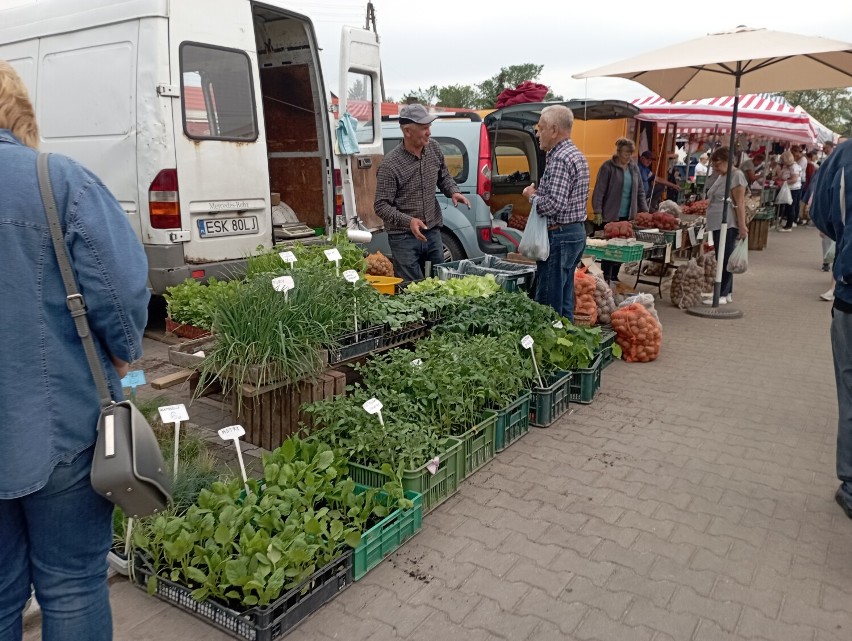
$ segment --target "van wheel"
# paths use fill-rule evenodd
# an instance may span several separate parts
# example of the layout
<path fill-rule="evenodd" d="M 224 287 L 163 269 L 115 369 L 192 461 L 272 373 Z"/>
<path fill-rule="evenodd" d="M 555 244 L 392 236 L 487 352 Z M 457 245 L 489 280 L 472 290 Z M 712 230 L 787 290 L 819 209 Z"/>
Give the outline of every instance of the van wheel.
<path fill-rule="evenodd" d="M 442 230 L 441 233 L 443 248 L 444 262 L 452 262 L 462 260 L 466 258 L 466 254 L 463 248 L 457 239 L 449 233 Z"/>

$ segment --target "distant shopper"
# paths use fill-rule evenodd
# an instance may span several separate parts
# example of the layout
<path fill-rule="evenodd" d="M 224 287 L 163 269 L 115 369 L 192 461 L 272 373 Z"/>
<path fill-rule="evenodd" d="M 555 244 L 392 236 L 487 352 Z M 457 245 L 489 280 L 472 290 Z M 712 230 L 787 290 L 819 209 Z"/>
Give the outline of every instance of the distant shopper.
<path fill-rule="evenodd" d="M 603 163 L 599 169 L 592 197 L 592 205 L 597 225 L 626 220 L 633 220 L 638 212 L 649 212 L 648 205 L 637 165 L 633 158 L 635 144 L 630 138 L 620 138 L 616 140 L 615 154 Z M 617 281 L 621 263 L 603 260 L 602 265 L 605 280 L 610 282 Z"/>
<path fill-rule="evenodd" d="M 727 210 L 727 227 L 723 264 L 720 297 L 719 304 L 732 303 L 733 276 L 726 267 L 736 241 L 747 238 L 748 230 L 746 219 L 745 198 L 747 185 L 746 178 L 740 170 L 734 167 L 730 183 L 730 193 L 731 201 Z M 712 232 L 717 261 L 720 260 L 719 252 L 724 201 L 729 152 L 728 147 L 719 147 L 712 154 L 710 158 L 713 171 L 718 177 L 707 191 L 708 206 L 706 213 L 707 229 Z M 704 304 L 711 305 L 713 299 L 705 299 Z"/>
<path fill-rule="evenodd" d="M 552 105 L 542 109 L 538 125 L 539 146 L 546 154 L 546 166 L 537 189 L 534 183 L 523 189 L 523 196 L 536 204 L 537 214 L 547 218 L 550 253 L 547 261 L 537 261 L 537 285 L 535 297 L 537 302 L 553 307 L 560 315 L 573 321 L 574 299 L 574 272 L 582 257 L 585 247 L 586 204 L 589 196 L 590 178 L 586 159 L 571 139 L 574 117 L 570 109 L 562 105 Z"/>
<path fill-rule="evenodd" d="M 39 136 L 34 111 L 23 82 L 9 64 L 0 60 L 0 254 L 5 262 L 0 274 L 0 408 L 0 640 L 19 641 L 22 636 L 22 612 L 33 585 L 42 610 L 42 635 L 45 641 L 107 641 L 113 637 L 105 559 L 112 543 L 112 504 L 92 490 L 90 477 L 100 400 L 80 338 L 66 303 L 66 294 L 39 189 L 36 164 Z M 120 377 L 127 373 L 129 363 L 142 356 L 142 334 L 148 314 L 147 265 L 144 251 L 119 203 L 96 176 L 69 158 L 56 154 L 49 158 L 50 177 L 66 248 L 86 307 L 95 344 L 114 399 L 122 398 Z"/>
<path fill-rule="evenodd" d="M 836 473 L 840 483 L 834 498 L 848 517 L 852 519 L 852 227 L 848 223 L 852 201 L 852 141 L 838 145 L 834 152 L 825 159 L 816 177 L 811 213 L 815 226 L 836 243 L 833 273 L 835 284 L 832 314 L 831 336 L 838 402 L 838 428 L 836 456 Z"/>
<path fill-rule="evenodd" d="M 645 150 L 639 157 L 639 169 L 642 181 L 642 185 L 651 210 L 656 210 L 662 198 L 662 192 L 668 190 L 667 195 L 669 199 L 676 200 L 679 189 L 672 181 L 656 175 L 653 165 L 657 158 L 651 151 Z"/>
<path fill-rule="evenodd" d="M 377 186 L 374 205 L 376 213 L 384 222 L 388 237 L 395 274 L 406 282 L 424 279 L 425 263 L 437 264 L 445 262 L 441 234 L 443 219 L 440 205 L 435 195 L 436 186 L 456 207 L 461 203 L 470 208 L 470 201 L 464 196 L 448 171 L 444 156 L 437 142 L 431 139 L 431 123 L 438 117 L 419 104 L 410 104 L 400 108 L 399 121 L 403 134 L 403 141 L 386 155 L 377 172 Z"/>
<path fill-rule="evenodd" d="M 743 173 L 748 183 L 750 191 L 757 193 L 761 192 L 763 188 L 763 177 L 765 154 L 762 152 L 757 152 L 751 157 L 746 156 L 741 163 L 739 168 Z"/>
<path fill-rule="evenodd" d="M 801 195 L 801 181 L 802 173 L 800 165 L 797 163 L 792 152 L 788 150 L 782 153 L 780 157 L 780 167 L 776 183 L 779 187 L 786 182 L 791 192 L 792 198 L 792 204 L 783 204 L 779 206 L 779 220 L 786 220 L 786 225 L 778 231 L 791 232 L 798 218 L 798 212 Z"/>
<path fill-rule="evenodd" d="M 709 156 L 706 152 L 700 155 L 698 163 L 696 165 L 694 174 L 696 177 L 701 176 L 707 176 L 709 172 Z"/>

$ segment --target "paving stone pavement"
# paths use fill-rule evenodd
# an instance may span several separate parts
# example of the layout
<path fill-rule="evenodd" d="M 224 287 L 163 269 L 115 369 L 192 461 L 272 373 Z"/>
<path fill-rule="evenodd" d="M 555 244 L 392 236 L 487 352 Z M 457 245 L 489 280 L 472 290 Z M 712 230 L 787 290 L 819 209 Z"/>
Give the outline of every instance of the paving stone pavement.
<path fill-rule="evenodd" d="M 573 412 L 549 429 L 533 429 L 465 483 L 457 494 L 425 518 L 423 531 L 389 559 L 302 624 L 289 637 L 292 641 L 462 639 L 644 641 L 848 641 L 852 636 L 852 523 L 833 502 L 837 410 L 829 339 L 830 305 L 817 299 L 828 287 L 827 275 L 820 271 L 820 242 L 814 228 L 798 228 L 791 234 L 771 234 L 767 251 L 751 252 L 748 274 L 736 277 L 734 300 L 746 314 L 741 320 L 717 321 L 688 316 L 666 302 L 658 303 L 664 339 L 661 357 L 652 364 L 615 363 L 604 371 L 602 390 L 592 405 L 572 405 Z M 217 640 L 230 638 L 119 580 L 111 585 L 116 640 Z M 218 404 L 203 400 L 190 406 L 192 420 L 209 427 L 225 426 L 229 419 Z M 165 348 L 149 340 L 148 379 Z M 25 639 L 39 639 L 35 629 Z"/>

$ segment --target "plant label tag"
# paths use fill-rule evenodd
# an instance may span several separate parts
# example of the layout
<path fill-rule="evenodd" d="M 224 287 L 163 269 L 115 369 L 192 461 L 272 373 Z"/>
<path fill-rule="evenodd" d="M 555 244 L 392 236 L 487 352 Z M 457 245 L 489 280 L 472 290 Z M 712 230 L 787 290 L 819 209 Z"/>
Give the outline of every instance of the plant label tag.
<path fill-rule="evenodd" d="M 324 250 L 325 255 L 329 261 L 338 261 L 342 259 L 342 256 L 337 248 L 331 248 L 333 249 Z"/>
<path fill-rule="evenodd" d="M 384 405 L 375 397 L 370 399 L 363 404 L 363 408 L 367 413 L 372 414 L 376 414 L 380 412 Z"/>
<path fill-rule="evenodd" d="M 421 358 L 417 358 L 411 361 L 411 365 L 414 367 L 418 367 L 422 366 L 423 362 Z"/>
<path fill-rule="evenodd" d="M 359 273 L 355 270 L 351 269 L 349 270 L 345 270 L 342 275 L 347 282 L 354 283 L 359 280 Z"/>
<path fill-rule="evenodd" d="M 286 275 L 272 279 L 272 285 L 275 291 L 282 292 L 287 292 L 294 289 L 294 281 L 292 276 Z"/>
<path fill-rule="evenodd" d="M 436 474 L 439 468 L 440 464 L 440 457 L 437 456 L 427 463 L 426 468 L 432 475 Z"/>
<path fill-rule="evenodd" d="M 521 339 L 521 343 L 524 349 L 531 349 L 534 344 L 534 340 L 530 335 L 526 335 Z"/>
<path fill-rule="evenodd" d="M 158 408 L 161 419 L 163 423 L 173 423 L 188 420 L 188 414 L 184 404 L 177 404 L 175 405 L 163 406 Z"/>
<path fill-rule="evenodd" d="M 219 429 L 218 433 L 221 439 L 226 441 L 229 440 L 237 440 L 246 433 L 242 425 L 232 425 Z"/>
<path fill-rule="evenodd" d="M 127 387 L 134 388 L 140 385 L 146 384 L 146 379 L 143 370 L 136 370 L 134 371 L 130 371 L 125 377 L 121 379 L 121 383 L 122 387 Z"/>
<path fill-rule="evenodd" d="M 202 350 L 197 351 L 199 352 L 195 352 L 195 356 L 197 356 L 203 358 L 206 356 L 205 352 Z"/>
<path fill-rule="evenodd" d="M 552 324 L 553 328 L 558 329 L 564 329 L 564 325 L 559 319 Z"/>
<path fill-rule="evenodd" d="M 287 263 L 291 265 L 297 261 L 295 254 L 291 251 L 283 251 L 279 253 L 279 255 L 283 262 Z"/>

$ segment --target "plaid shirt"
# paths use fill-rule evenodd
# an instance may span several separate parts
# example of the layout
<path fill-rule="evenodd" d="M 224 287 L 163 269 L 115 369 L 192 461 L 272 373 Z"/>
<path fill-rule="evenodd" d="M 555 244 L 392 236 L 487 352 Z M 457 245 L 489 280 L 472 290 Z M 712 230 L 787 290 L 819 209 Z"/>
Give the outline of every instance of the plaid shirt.
<path fill-rule="evenodd" d="M 546 216 L 549 224 L 565 224 L 585 221 L 587 217 L 586 208 L 590 186 L 589 168 L 586 159 L 573 142 L 570 139 L 563 141 L 547 152 L 545 170 L 536 193 L 535 200 L 539 215 Z"/>
<path fill-rule="evenodd" d="M 384 222 L 386 231 L 390 233 L 409 232 L 411 217 L 423 219 L 428 228 L 440 227 L 443 223 L 441 208 L 435 195 L 436 186 L 448 198 L 461 191 L 448 172 L 443 153 L 435 140 L 430 140 L 419 158 L 407 150 L 402 142 L 386 155 L 377 172 L 377 186 L 374 204 L 375 212 Z"/>

